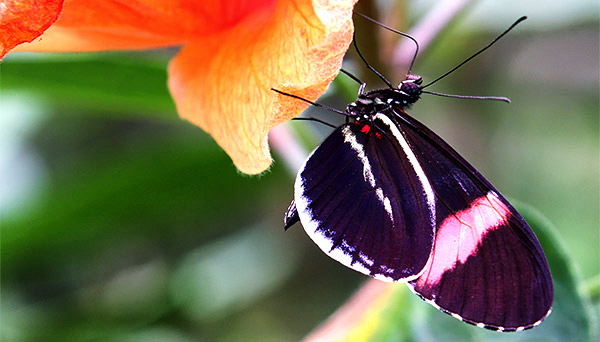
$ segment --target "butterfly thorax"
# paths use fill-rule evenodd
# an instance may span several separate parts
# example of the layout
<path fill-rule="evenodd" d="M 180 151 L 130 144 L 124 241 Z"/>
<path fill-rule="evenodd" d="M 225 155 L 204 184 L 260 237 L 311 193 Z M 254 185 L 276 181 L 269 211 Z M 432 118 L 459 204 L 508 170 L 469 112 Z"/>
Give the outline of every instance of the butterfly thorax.
<path fill-rule="evenodd" d="M 359 121 L 372 121 L 375 115 L 379 113 L 391 115 L 395 107 L 402 110 L 408 107 L 414 103 L 420 98 L 422 78 L 420 76 L 408 74 L 406 80 L 403 80 L 397 88 L 387 88 L 372 90 L 359 95 L 356 101 L 351 103 L 347 106 L 346 111 L 349 115 Z"/>

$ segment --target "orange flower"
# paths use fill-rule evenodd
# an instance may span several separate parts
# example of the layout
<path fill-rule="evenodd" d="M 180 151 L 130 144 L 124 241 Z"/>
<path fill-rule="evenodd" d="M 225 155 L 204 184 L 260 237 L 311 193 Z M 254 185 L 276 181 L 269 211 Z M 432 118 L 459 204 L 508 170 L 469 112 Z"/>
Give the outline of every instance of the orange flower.
<path fill-rule="evenodd" d="M 42 34 L 50 25 L 56 21 L 62 8 L 63 0 L 55 0 L 45 1 L 41 4 L 35 0 L 0 0 L 0 58 L 16 46 L 24 42 L 30 42 Z"/>
<path fill-rule="evenodd" d="M 306 107 L 307 103 L 274 94 L 270 89 L 275 88 L 314 100 L 323 92 L 339 71 L 342 59 L 352 38 L 352 7 L 357 0 L 241 0 L 206 1 L 183 0 L 177 1 L 151 0 L 66 0 L 61 12 L 61 1 L 19 0 L 0 1 L 0 54 L 0 58 L 14 46 L 41 36 L 32 42 L 19 45 L 12 51 L 95 51 L 115 49 L 143 49 L 179 45 L 183 48 L 170 63 L 168 84 L 180 115 L 210 133 L 231 158 L 240 171 L 250 174 L 260 173 L 269 167 L 271 159 L 267 142 L 267 132 L 273 127 L 296 116 Z M 45 30 L 55 20 L 54 24 Z"/>

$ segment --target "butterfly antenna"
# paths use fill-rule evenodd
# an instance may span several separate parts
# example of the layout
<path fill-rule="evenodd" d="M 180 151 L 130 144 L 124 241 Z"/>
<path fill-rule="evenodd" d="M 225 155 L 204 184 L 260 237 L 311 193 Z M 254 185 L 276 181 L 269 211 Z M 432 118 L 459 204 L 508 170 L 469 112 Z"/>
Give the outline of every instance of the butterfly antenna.
<path fill-rule="evenodd" d="M 478 96 L 460 95 L 450 94 L 440 93 L 428 91 L 422 91 L 422 93 L 438 96 L 445 97 L 453 98 L 466 99 L 487 100 L 492 100 L 504 102 L 509 103 L 511 103 L 510 99 L 506 97 L 490 96 Z"/>
<path fill-rule="evenodd" d="M 412 68 L 416 59 L 418 55 L 419 49 L 419 45 L 416 39 L 413 37 L 403 32 L 394 29 L 389 27 L 386 25 L 376 20 L 361 13 L 355 12 L 355 13 L 368 20 L 376 24 L 385 29 L 400 35 L 409 39 L 414 42 L 416 48 L 412 59 L 408 70 L 408 74 L 411 74 Z"/>
<path fill-rule="evenodd" d="M 361 81 L 360 79 L 351 73 L 347 71 L 342 68 L 340 71 L 345 74 L 349 77 L 356 82 L 360 84 L 359 90 L 358 93 L 359 95 L 363 94 L 364 90 L 366 86 L 366 83 Z"/>
<path fill-rule="evenodd" d="M 342 68 L 342 69 L 339 70 L 346 75 L 359 84 L 363 84 L 365 82 L 363 82 L 357 77 L 348 71 L 347 71 Z"/>
<path fill-rule="evenodd" d="M 357 53 L 366 66 L 382 80 L 388 87 L 392 89 L 394 88 L 392 84 L 380 73 L 372 66 L 368 63 L 360 51 L 357 44 L 355 33 L 353 36 L 353 44 Z"/>
<path fill-rule="evenodd" d="M 449 71 L 423 86 L 422 86 L 421 90 L 435 83 L 444 78 L 461 67 L 465 64 L 479 55 L 496 43 L 500 39 L 513 29 L 513 28 L 528 17 L 523 16 L 518 19 L 507 29 L 493 40 L 487 45 L 459 64 L 455 67 Z"/>

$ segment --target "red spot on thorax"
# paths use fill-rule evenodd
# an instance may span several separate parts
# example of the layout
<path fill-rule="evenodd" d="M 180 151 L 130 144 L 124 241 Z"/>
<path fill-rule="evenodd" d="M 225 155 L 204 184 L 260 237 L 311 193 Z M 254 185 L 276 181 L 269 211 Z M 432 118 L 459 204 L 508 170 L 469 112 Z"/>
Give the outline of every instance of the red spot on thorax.
<path fill-rule="evenodd" d="M 370 126 L 368 125 L 364 125 L 361 130 L 361 132 L 367 134 L 370 130 Z"/>

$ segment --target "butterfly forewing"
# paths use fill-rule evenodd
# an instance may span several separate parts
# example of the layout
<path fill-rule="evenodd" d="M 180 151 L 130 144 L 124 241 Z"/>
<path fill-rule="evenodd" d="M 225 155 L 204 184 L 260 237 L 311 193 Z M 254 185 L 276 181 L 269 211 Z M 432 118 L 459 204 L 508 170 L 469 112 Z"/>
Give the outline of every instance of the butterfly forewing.
<path fill-rule="evenodd" d="M 415 157 L 403 140 L 392 121 L 386 117 L 382 117 L 371 123 L 349 123 L 338 128 L 313 152 L 299 172 L 295 183 L 295 201 L 298 214 L 304 228 L 308 234 L 324 252 L 343 264 L 366 274 L 385 281 L 398 281 L 414 279 L 422 272 L 431 252 L 435 233 L 435 209 L 433 191 Z"/>
<path fill-rule="evenodd" d="M 433 251 L 424 272 L 410 284 L 419 295 L 432 304 L 460 319 L 486 328 L 502 330 L 521 330 L 534 326 L 547 316 L 552 305 L 553 291 L 550 273 L 545 257 L 537 239 L 531 229 L 519 214 L 497 191 L 487 180 L 440 138 L 416 120 L 398 110 L 397 123 L 413 150 L 429 180 L 436 196 L 437 233 Z"/>

